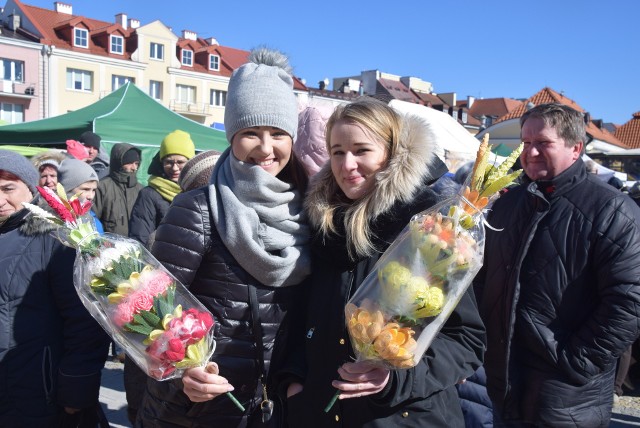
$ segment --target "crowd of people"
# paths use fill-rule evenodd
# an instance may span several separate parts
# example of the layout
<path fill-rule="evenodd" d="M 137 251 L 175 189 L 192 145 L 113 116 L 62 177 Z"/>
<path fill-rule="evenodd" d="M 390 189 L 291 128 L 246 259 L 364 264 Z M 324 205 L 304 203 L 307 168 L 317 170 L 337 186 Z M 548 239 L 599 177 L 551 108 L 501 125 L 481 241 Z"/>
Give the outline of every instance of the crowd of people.
<path fill-rule="evenodd" d="M 101 373 L 111 340 L 83 307 L 72 284 L 74 252 L 52 237 L 53 226 L 31 215 L 22 203 L 43 204 L 36 187 L 63 187 L 65 192 L 93 202 L 91 213 L 102 231 L 137 239 L 214 315 L 217 347 L 207 366 L 185 370 L 181 378 L 161 382 L 148 377 L 130 360 L 125 358 L 125 385 L 130 423 L 136 427 L 468 427 L 609 426 L 614 398 L 628 376 L 632 347 L 640 332 L 640 183 L 625 192 L 591 174 L 582 159 L 586 137 L 582 113 L 561 104 L 541 104 L 530 109 L 520 119 L 523 150 L 519 160 L 524 171 L 518 183 L 504 190 L 488 212 L 483 266 L 415 367 L 395 370 L 355 359 L 345 324 L 344 306 L 412 217 L 457 192 L 472 168 L 466 165 L 453 174 L 435 153 L 435 138 L 426 119 L 397 111 L 383 100 L 365 96 L 335 108 L 312 106 L 299 111 L 288 58 L 278 51 L 262 48 L 252 51 L 248 62 L 234 71 L 229 84 L 224 120 L 229 149 L 197 153 L 190 135 L 178 129 L 166 135 L 150 165 L 147 188 L 136 180 L 142 151 L 127 143 L 114 144 L 107 160 L 98 135 L 90 131 L 67 143 L 66 153 L 52 150 L 29 159 L 0 149 L 0 388 L 0 427 L 94 427 L 106 424 L 98 400 Z M 245 410 L 241 412 L 227 394 L 232 391 Z M 335 393 L 339 401 L 326 408 Z"/>

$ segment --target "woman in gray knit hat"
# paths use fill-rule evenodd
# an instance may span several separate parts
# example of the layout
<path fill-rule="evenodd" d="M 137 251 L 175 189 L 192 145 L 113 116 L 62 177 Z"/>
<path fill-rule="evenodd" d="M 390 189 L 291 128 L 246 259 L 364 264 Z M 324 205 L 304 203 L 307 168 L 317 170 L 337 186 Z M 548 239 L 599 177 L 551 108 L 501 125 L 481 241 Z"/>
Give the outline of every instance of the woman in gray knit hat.
<path fill-rule="evenodd" d="M 287 348 L 287 333 L 298 326 L 287 322 L 300 307 L 300 285 L 310 272 L 309 231 L 301 202 L 308 182 L 306 174 L 292 151 L 298 125 L 297 104 L 293 89 L 293 80 L 287 58 L 276 50 L 261 49 L 250 52 L 249 62 L 234 71 L 230 81 L 224 120 L 229 147 L 220 157 L 215 165 L 208 186 L 177 195 L 156 234 L 152 252 L 214 315 L 217 347 L 211 361 L 206 367 L 187 370 L 181 380 L 161 382 L 148 379 L 146 392 L 137 419 L 138 426 L 213 426 L 218 427 L 277 426 L 281 411 L 274 386 L 273 375 L 290 352 Z M 225 393 L 231 390 L 246 410 L 240 411 Z"/>

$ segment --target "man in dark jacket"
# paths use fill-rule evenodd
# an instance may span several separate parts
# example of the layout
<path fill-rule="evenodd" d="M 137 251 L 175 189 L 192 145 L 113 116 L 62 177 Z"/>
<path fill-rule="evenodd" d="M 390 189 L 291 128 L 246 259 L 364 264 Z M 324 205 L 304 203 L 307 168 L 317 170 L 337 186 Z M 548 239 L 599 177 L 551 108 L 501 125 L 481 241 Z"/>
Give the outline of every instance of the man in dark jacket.
<path fill-rule="evenodd" d="M 617 357 L 638 338 L 640 305 L 640 212 L 628 197 L 587 172 L 581 157 L 586 137 L 583 114 L 562 104 L 537 105 L 521 117 L 521 136 L 525 146 L 520 159 L 526 175 L 523 184 L 510 190 L 495 203 L 488 220 L 493 228 L 487 230 L 484 265 L 476 279 L 476 287 L 483 289 L 479 297 L 480 310 L 487 329 L 488 344 L 485 359 L 488 391 L 494 406 L 494 417 L 497 426 L 552 426 L 605 427 L 609 425 L 613 400 L 613 387 Z"/>
<path fill-rule="evenodd" d="M 86 131 L 81 134 L 78 141 L 87 149 L 89 156 L 85 160 L 94 170 L 98 175 L 99 180 L 102 180 L 109 175 L 109 163 L 106 157 L 106 152 L 101 151 L 101 137 L 95 133 L 90 131 Z"/>
<path fill-rule="evenodd" d="M 112 148 L 110 160 L 110 172 L 108 177 L 100 181 L 93 203 L 96 215 L 102 222 L 105 232 L 118 234 L 127 237 L 129 233 L 129 221 L 134 204 L 142 187 L 137 180 L 136 174 L 141 158 L 141 151 L 128 143 L 118 143 Z"/>

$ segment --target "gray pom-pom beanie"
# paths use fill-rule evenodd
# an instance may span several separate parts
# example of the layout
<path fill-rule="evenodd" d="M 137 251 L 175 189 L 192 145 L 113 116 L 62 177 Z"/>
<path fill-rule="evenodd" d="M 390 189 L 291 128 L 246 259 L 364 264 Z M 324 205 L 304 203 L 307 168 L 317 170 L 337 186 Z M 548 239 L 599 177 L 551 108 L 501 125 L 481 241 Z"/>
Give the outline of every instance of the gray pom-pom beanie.
<path fill-rule="evenodd" d="M 279 128 L 288 133 L 295 142 L 298 124 L 298 111 L 296 99 L 293 90 L 293 79 L 287 57 L 280 52 L 264 48 L 251 51 L 248 62 L 234 71 L 230 80 L 225 108 L 224 122 L 227 139 L 230 143 L 234 135 L 242 129 L 257 126 L 270 126 Z"/>
<path fill-rule="evenodd" d="M 3 170 L 13 174 L 18 177 L 21 181 L 25 183 L 33 195 L 34 196 L 38 194 L 36 187 L 39 182 L 39 173 L 30 161 L 25 157 L 15 152 L 7 150 L 0 150 L 0 170 Z"/>
<path fill-rule="evenodd" d="M 93 181 L 99 181 L 97 173 L 95 171 L 90 165 L 83 161 L 69 158 L 62 162 L 58 171 L 59 175 L 59 181 L 62 185 L 66 193 L 69 194 L 74 189 L 86 182 Z"/>

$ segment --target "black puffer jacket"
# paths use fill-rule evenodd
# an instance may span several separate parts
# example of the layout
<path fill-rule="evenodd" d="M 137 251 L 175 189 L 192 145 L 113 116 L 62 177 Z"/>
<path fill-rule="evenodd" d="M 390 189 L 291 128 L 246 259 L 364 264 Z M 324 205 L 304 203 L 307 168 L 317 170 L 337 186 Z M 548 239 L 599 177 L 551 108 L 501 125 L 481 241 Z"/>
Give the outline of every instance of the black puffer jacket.
<path fill-rule="evenodd" d="M 591 427 L 608 426 L 613 398 L 613 383 L 617 358 L 638 337 L 640 305 L 640 229 L 638 208 L 624 195 L 586 172 L 581 159 L 549 182 L 527 182 L 509 191 L 495 203 L 488 221 L 498 232 L 488 230 L 485 251 L 485 264 L 477 277 L 477 286 L 484 289 L 479 300 L 488 335 L 488 348 L 485 358 L 489 392 L 497 412 L 505 419 L 520 418 L 545 426 L 568 426 Z"/>
<path fill-rule="evenodd" d="M 148 185 L 141 190 L 133 207 L 129 224 L 129 236 L 146 246 L 149 246 L 149 238 L 156 229 L 168 211 L 169 210 L 170 202 L 163 198 L 159 192 Z"/>
<path fill-rule="evenodd" d="M 219 365 L 221 375 L 228 379 L 235 389 L 233 393 L 243 404 L 247 410 L 244 415 L 234 406 L 227 396 L 222 395 L 211 401 L 203 403 L 192 403 L 182 391 L 182 382 L 178 380 L 162 382 L 150 380 L 138 417 L 144 427 L 235 427 L 255 423 L 250 416 L 259 412 L 262 391 L 260 381 L 261 374 L 254 335 L 251 326 L 251 312 L 248 302 L 249 290 L 248 283 L 256 287 L 259 303 L 259 313 L 263 332 L 264 358 L 267 370 L 276 370 L 286 352 L 284 345 L 288 327 L 288 313 L 294 304 L 301 287 L 296 286 L 290 287 L 270 288 L 258 282 L 240 267 L 224 245 L 215 228 L 209 211 L 208 188 L 205 187 L 177 195 L 163 221 L 157 230 L 152 252 L 214 315 L 217 346 L 212 360 Z M 269 396 L 275 400 L 276 396 L 268 379 Z"/>
<path fill-rule="evenodd" d="M 36 218 L 24 209 L 16 213 L 0 226 L 0 427 L 40 427 L 55 426 L 55 420 L 63 407 L 88 408 L 97 404 L 101 373 L 107 354 L 108 337 L 83 306 L 73 285 L 74 250 L 64 246 L 51 235 L 52 227 Z"/>
<path fill-rule="evenodd" d="M 386 169 L 378 173 L 376 186 L 371 197 L 372 209 L 382 212 L 370 215 L 371 228 L 376 237 L 373 242 L 378 251 L 371 256 L 351 260 L 347 253 L 342 213 L 333 218 L 339 233 L 315 237 L 313 249 L 312 277 L 305 334 L 302 340 L 303 351 L 297 359 L 295 355 L 282 373 L 282 392 L 290 382 L 302 382 L 304 389 L 287 400 L 290 428 L 333 427 L 358 428 L 417 427 L 465 427 L 455 387 L 457 382 L 471 375 L 481 363 L 484 346 L 484 330 L 471 289 L 466 293 L 417 366 L 410 369 L 392 371 L 389 382 L 381 392 L 367 397 L 338 400 L 327 414 L 323 410 L 336 391 L 330 383 L 339 378 L 337 370 L 343 363 L 353 361 L 354 356 L 345 326 L 344 306 L 373 268 L 380 256 L 408 223 L 412 216 L 433 206 L 439 197 L 427 186 L 445 172 L 437 169 L 441 164 L 434 154 L 431 139 L 422 121 L 408 123 L 405 132 L 410 135 L 400 139 L 401 144 Z M 328 204 L 324 189 L 333 178 L 328 164 L 317 175 L 305 202 L 312 224 L 316 226 Z"/>

